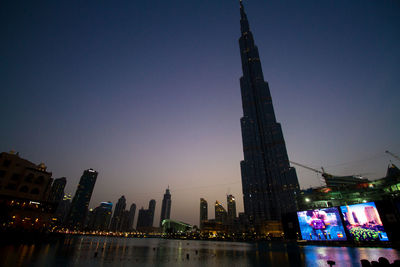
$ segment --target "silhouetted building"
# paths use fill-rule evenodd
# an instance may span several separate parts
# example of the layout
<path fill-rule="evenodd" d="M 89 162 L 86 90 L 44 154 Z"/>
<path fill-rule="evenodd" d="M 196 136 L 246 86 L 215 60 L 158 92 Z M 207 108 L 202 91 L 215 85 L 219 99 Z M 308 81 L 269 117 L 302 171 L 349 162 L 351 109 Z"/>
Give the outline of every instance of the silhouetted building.
<path fill-rule="evenodd" d="M 93 209 L 90 220 L 89 219 L 88 227 L 90 230 L 103 231 L 108 230 L 108 225 L 109 227 L 111 217 L 113 204 L 110 202 L 101 202 L 99 206 L 94 209 Z"/>
<path fill-rule="evenodd" d="M 171 201 L 171 195 L 168 186 L 168 189 L 166 189 L 166 193 L 164 194 L 164 198 L 163 198 L 161 211 L 160 222 L 160 228 L 162 225 L 162 221 L 165 219 L 170 219 Z"/>
<path fill-rule="evenodd" d="M 245 213 L 254 224 L 261 224 L 268 220 L 280 220 L 282 214 L 296 210 L 296 202 L 295 193 L 299 188 L 296 172 L 294 168 L 290 167 L 284 139 L 281 126 L 276 120 L 268 83 L 264 81 L 258 50 L 254 43 L 253 35 L 249 28 L 249 24 L 241 1 L 240 0 L 241 28 L 241 36 L 239 40 L 243 75 L 240 79 L 243 113 L 241 123 L 244 159 L 241 163 L 242 184 Z"/>
<path fill-rule="evenodd" d="M 228 222 L 229 224 L 233 224 L 233 223 L 236 218 L 236 202 L 234 196 L 230 195 L 228 195 L 227 198 L 228 216 Z"/>
<path fill-rule="evenodd" d="M 153 224 L 155 207 L 156 203 L 155 200 L 150 200 L 149 205 L 149 209 L 146 210 L 142 207 L 139 211 L 137 225 L 137 230 L 140 231 L 152 231 L 153 229 Z"/>
<path fill-rule="evenodd" d="M 118 201 L 115 208 L 113 216 L 111 220 L 110 230 L 115 232 L 117 231 L 121 231 L 121 225 L 122 217 L 126 207 L 126 200 L 124 196 L 121 196 Z"/>
<path fill-rule="evenodd" d="M 55 179 L 51 187 L 49 196 L 48 200 L 51 202 L 57 203 L 57 204 L 63 199 L 64 193 L 64 189 L 66 185 L 66 178 L 64 177 L 56 179 Z"/>
<path fill-rule="evenodd" d="M 223 224 L 225 224 L 227 220 L 227 213 L 223 206 L 217 201 L 216 200 L 215 207 L 215 221 L 219 222 Z"/>
<path fill-rule="evenodd" d="M 128 231 L 129 214 L 129 211 L 128 210 L 124 210 L 122 214 L 121 220 L 119 228 L 119 231 L 124 232 Z"/>
<path fill-rule="evenodd" d="M 127 229 L 130 231 L 132 231 L 134 227 L 133 227 L 135 215 L 136 209 L 136 204 L 134 203 L 132 204 L 131 204 L 129 212 L 128 225 Z"/>
<path fill-rule="evenodd" d="M 200 201 L 200 229 L 203 230 L 203 225 L 208 219 L 208 205 L 207 201 L 203 198 L 201 198 Z"/>
<path fill-rule="evenodd" d="M 80 229 L 83 228 L 85 220 L 87 214 L 90 201 L 96 181 L 98 173 L 92 169 L 89 169 L 84 171 L 77 188 L 76 192 L 72 201 L 71 206 L 68 217 L 66 222 L 66 226 L 70 228 Z"/>
<path fill-rule="evenodd" d="M 63 198 L 59 203 L 53 217 L 57 219 L 56 223 L 58 225 L 60 225 L 65 223 L 71 206 L 72 195 L 70 194 L 65 194 Z"/>

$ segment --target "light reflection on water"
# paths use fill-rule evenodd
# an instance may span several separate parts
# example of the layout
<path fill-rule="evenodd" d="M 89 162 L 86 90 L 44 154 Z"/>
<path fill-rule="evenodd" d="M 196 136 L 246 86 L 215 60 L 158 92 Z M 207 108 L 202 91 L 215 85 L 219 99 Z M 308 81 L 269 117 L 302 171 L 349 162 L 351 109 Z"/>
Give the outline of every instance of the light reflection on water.
<path fill-rule="evenodd" d="M 103 237 L 70 237 L 53 243 L 29 245 L 9 245 L 0 247 L 0 266 L 130 266 L 226 266 L 230 267 L 239 266 L 327 266 L 327 260 L 334 260 L 337 266 L 360 266 L 360 259 L 376 260 L 380 257 L 386 257 L 392 262 L 396 259 L 400 259 L 400 250 L 381 248 L 326 247 L 322 246 L 298 246 L 294 243 L 264 242 L 256 243 L 198 241 L 155 239 L 138 239 Z"/>

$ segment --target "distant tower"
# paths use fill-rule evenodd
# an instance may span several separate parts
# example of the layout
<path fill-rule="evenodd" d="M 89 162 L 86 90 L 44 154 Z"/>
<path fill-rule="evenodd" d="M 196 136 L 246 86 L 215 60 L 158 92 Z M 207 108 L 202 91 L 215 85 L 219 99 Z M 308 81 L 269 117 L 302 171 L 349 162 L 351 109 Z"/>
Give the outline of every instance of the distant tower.
<path fill-rule="evenodd" d="M 234 196 L 230 195 L 227 196 L 228 215 L 228 222 L 232 224 L 236 217 L 236 204 Z"/>
<path fill-rule="evenodd" d="M 156 203 L 157 202 L 153 199 L 149 201 L 149 224 L 150 224 L 149 226 L 153 227 L 154 218 Z"/>
<path fill-rule="evenodd" d="M 134 203 L 132 204 L 131 205 L 129 211 L 128 225 L 128 229 L 129 231 L 133 230 L 134 219 L 135 217 L 136 208 L 136 204 Z"/>
<path fill-rule="evenodd" d="M 126 206 L 126 200 L 124 196 L 121 196 L 118 201 L 115 208 L 113 216 L 111 220 L 110 230 L 113 231 L 118 231 L 122 230 L 120 228 L 123 214 L 125 210 Z"/>
<path fill-rule="evenodd" d="M 227 213 L 223 206 L 217 201 L 216 200 L 215 207 L 215 221 L 223 223 L 226 223 L 227 215 Z"/>
<path fill-rule="evenodd" d="M 56 179 L 55 179 L 51 187 L 50 193 L 48 198 L 49 202 L 57 203 L 57 204 L 63 199 L 64 193 L 64 189 L 66 185 L 66 178 L 64 177 Z"/>
<path fill-rule="evenodd" d="M 162 227 L 162 221 L 165 219 L 170 219 L 171 201 L 171 196 L 170 192 L 169 187 L 166 189 L 166 193 L 164 194 L 164 198 L 163 198 L 161 211 L 160 222 L 160 227 Z"/>
<path fill-rule="evenodd" d="M 203 229 L 203 223 L 208 220 L 208 205 L 207 201 L 203 198 L 201 198 L 200 201 L 200 229 Z"/>
<path fill-rule="evenodd" d="M 89 169 L 84 171 L 84 172 L 80 179 L 76 192 L 72 201 L 67 222 L 67 226 L 73 228 L 80 229 L 84 226 L 84 222 L 88 211 L 88 208 L 93 191 L 98 174 L 99 173 L 91 169 Z"/>
<path fill-rule="evenodd" d="M 240 0 L 241 30 L 241 36 L 239 41 L 243 75 L 240 79 L 243 113 L 241 124 L 244 159 L 241 163 L 242 187 L 245 213 L 253 224 L 258 225 L 268 220 L 281 220 L 281 216 L 286 213 L 296 211 L 296 192 L 299 188 L 297 176 L 294 168 L 290 167 L 284 139 L 281 126 L 276 120 L 268 83 L 264 81 L 258 49 L 254 42 L 253 35 L 250 30 L 249 25 L 242 2 Z"/>
<path fill-rule="evenodd" d="M 137 230 L 142 231 L 146 231 L 151 230 L 152 226 L 153 228 L 154 215 L 156 203 L 157 202 L 153 199 L 149 201 L 149 209 L 146 210 L 142 207 L 139 211 L 137 225 Z"/>

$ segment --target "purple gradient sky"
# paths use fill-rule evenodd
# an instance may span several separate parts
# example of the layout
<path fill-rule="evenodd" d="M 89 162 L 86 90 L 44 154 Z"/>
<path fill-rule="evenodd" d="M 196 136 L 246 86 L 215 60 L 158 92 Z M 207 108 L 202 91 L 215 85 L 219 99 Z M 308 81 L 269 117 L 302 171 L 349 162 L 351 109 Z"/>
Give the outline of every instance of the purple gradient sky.
<path fill-rule="evenodd" d="M 91 167 L 100 172 L 90 206 L 109 200 L 115 203 L 121 195 L 125 195 L 129 205 L 133 202 L 146 208 L 151 197 L 157 200 L 155 225 L 158 224 L 162 195 L 169 184 L 172 195 L 172 218 L 198 225 L 200 196 L 209 201 L 209 217 L 214 218 L 213 204 L 217 199 L 226 205 L 226 193 L 236 195 L 238 211 L 243 211 L 239 162 L 243 158 L 239 120 L 242 115 L 239 82 L 241 67 L 238 43 L 240 33 L 238 0 L 210 1 L 150 0 L 145 1 L 3 1 L 0 10 L 0 64 L 1 112 L 0 151 L 16 150 L 23 157 L 36 163 L 45 162 L 54 177 L 68 177 L 66 192 L 74 193 L 83 170 Z M 368 173 L 367 178 L 383 177 L 390 157 L 383 152 L 387 149 L 400 155 L 399 101 L 400 97 L 400 1 L 311 0 L 254 0 L 244 2 L 256 43 L 259 48 L 265 79 L 269 82 L 278 121 L 282 124 L 290 159 L 317 168 L 324 166 L 328 172 L 336 174 Z M 319 185 L 319 176 L 297 167 L 301 188 Z"/>

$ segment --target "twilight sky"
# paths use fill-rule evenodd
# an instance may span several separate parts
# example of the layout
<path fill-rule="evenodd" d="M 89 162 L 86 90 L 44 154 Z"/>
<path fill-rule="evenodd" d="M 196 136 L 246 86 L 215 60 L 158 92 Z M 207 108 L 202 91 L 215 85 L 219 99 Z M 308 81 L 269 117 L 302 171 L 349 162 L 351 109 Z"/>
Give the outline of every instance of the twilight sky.
<path fill-rule="evenodd" d="M 10 1 L 0 3 L 0 110 L 1 116 L 0 151 L 18 150 L 21 156 L 35 163 L 44 162 L 55 178 L 67 176 L 66 192 L 74 193 L 83 170 L 89 168 L 97 170 L 99 174 L 90 205 L 94 208 L 101 201 L 115 201 L 124 194 L 129 205 L 134 201 L 139 208 L 153 198 L 157 201 L 155 225 L 159 222 L 162 195 L 169 184 L 172 196 L 171 218 L 198 225 L 200 196 L 208 199 L 210 219 L 214 217 L 213 203 L 219 199 L 226 207 L 226 193 L 236 195 L 238 211 L 243 211 L 239 162 L 243 159 L 239 119 L 242 115 L 239 79 L 242 74 L 238 42 L 240 34 L 238 0 L 61 1 Z M 282 126 L 290 159 L 319 169 L 323 165 L 328 172 L 340 175 L 363 173 L 368 179 L 384 177 L 389 160 L 400 165 L 398 161 L 385 154 L 385 149 L 400 155 L 400 87 L 400 2 L 393 0 L 382 1 L 374 0 L 250 0 L 244 2 L 250 25 L 259 49 L 265 79 L 269 82 L 277 119 Z M 301 188 L 320 185 L 319 176 L 309 171 L 296 167 Z"/>

